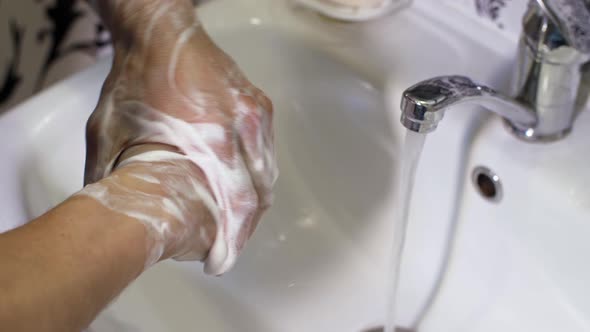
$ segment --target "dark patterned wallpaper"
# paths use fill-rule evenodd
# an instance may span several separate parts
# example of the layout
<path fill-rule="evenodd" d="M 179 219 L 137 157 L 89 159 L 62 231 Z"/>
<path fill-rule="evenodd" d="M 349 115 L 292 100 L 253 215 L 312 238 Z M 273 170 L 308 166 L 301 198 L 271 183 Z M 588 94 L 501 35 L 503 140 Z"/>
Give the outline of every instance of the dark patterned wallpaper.
<path fill-rule="evenodd" d="M 0 20 L 0 33 L 4 32 L 5 40 L 1 40 L 3 46 L 0 50 L 0 55 L 6 59 L 0 62 L 0 109 L 9 103 L 13 104 L 42 89 L 48 82 L 48 75 L 52 74 L 52 81 L 59 79 L 60 73 L 51 73 L 56 64 L 67 57 L 71 64 L 61 65 L 65 76 L 76 67 L 76 56 L 84 56 L 85 64 L 102 50 L 109 48 L 109 38 L 102 25 L 89 5 L 81 0 L 22 0 L 16 1 L 0 0 Z"/>
<path fill-rule="evenodd" d="M 12 44 L 12 52 L 11 57 L 6 65 L 5 70 L 4 68 L 5 73 L 2 81 L 0 81 L 0 106 L 10 98 L 19 84 L 20 84 L 23 78 L 18 72 L 19 65 L 19 61 L 22 55 L 22 37 L 24 33 L 24 28 L 19 26 L 14 20 L 10 20 L 7 24 L 11 38 L 10 41 Z"/>
<path fill-rule="evenodd" d="M 507 4 L 510 0 L 475 0 L 475 4 L 478 15 L 488 18 L 495 22 L 499 21 L 500 15 L 502 10 L 506 8 Z M 500 22 L 498 27 L 503 28 L 502 24 Z"/>
<path fill-rule="evenodd" d="M 41 41 L 47 38 L 50 40 L 50 48 L 45 58 L 42 70 L 39 76 L 35 88 L 40 89 L 47 74 L 53 63 L 69 53 L 74 52 L 95 52 L 97 48 L 105 47 L 108 43 L 108 40 L 104 39 L 104 29 L 101 23 L 95 23 L 95 35 L 91 38 L 68 45 L 65 43 L 66 37 L 70 32 L 77 21 L 84 19 L 88 12 L 78 9 L 75 5 L 78 0 L 58 0 L 48 1 L 36 0 L 43 6 L 43 10 L 48 20 L 51 24 L 50 28 L 37 31 L 37 38 Z"/>

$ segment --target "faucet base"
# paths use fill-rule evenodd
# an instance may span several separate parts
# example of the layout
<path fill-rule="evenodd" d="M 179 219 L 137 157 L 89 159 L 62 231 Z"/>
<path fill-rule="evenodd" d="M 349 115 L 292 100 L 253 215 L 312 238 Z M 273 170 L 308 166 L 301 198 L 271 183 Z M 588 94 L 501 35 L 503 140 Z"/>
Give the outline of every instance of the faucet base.
<path fill-rule="evenodd" d="M 562 139 L 569 135 L 572 129 L 571 127 L 567 128 L 564 130 L 556 133 L 546 134 L 541 134 L 536 132 L 535 128 L 523 128 L 516 125 L 505 119 L 503 121 L 506 128 L 509 132 L 521 140 L 526 142 L 539 143 L 548 143 L 557 141 Z"/>

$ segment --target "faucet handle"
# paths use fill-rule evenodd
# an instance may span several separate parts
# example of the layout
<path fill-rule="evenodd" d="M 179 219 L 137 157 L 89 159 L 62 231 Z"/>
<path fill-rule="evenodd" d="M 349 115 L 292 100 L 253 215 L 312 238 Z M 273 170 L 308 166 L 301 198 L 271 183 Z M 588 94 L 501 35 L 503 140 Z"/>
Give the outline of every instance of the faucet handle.
<path fill-rule="evenodd" d="M 590 53 L 590 0 L 531 0 L 531 5 L 537 4 L 544 13 L 559 29 L 563 36 L 572 47 L 583 53 Z"/>

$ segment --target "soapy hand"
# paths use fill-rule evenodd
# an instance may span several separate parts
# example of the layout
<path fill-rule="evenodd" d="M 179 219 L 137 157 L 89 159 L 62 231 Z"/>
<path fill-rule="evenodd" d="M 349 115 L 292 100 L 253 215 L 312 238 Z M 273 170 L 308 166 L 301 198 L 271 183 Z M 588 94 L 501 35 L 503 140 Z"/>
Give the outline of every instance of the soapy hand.
<path fill-rule="evenodd" d="M 205 260 L 205 272 L 218 275 L 226 272 L 234 263 L 246 240 L 250 237 L 262 214 L 272 202 L 272 187 L 277 177 L 272 130 L 272 105 L 269 99 L 246 79 L 234 62 L 211 41 L 199 22 L 189 1 L 179 0 L 164 1 L 142 0 L 112 1 L 111 6 L 99 2 L 99 7 L 113 36 L 115 53 L 112 69 L 104 84 L 99 102 L 87 125 L 87 152 L 85 184 L 90 184 L 81 193 L 95 198 L 107 207 L 136 219 L 146 225 L 153 243 L 147 265 L 169 257 L 181 260 Z M 155 143 L 165 149 L 129 152 Z M 208 225 L 208 220 L 214 221 L 214 232 Z M 143 181 L 140 188 L 130 182 Z"/>

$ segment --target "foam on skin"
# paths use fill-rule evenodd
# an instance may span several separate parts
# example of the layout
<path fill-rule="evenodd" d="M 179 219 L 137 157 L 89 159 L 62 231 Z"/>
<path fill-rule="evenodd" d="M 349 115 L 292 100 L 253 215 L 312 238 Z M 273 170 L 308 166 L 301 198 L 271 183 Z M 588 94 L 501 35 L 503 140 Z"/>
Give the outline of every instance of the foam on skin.
<path fill-rule="evenodd" d="M 166 244 L 183 247 L 183 243 L 207 239 L 204 230 L 192 228 L 193 216 L 189 213 L 191 205 L 204 204 L 217 224 L 217 233 L 205 261 L 205 273 L 220 275 L 232 267 L 263 210 L 271 204 L 273 187 L 277 176 L 273 139 L 271 110 L 265 109 L 255 88 L 248 86 L 233 62 L 229 64 L 222 80 L 224 89 L 222 97 L 210 91 L 203 91 L 196 87 L 179 86 L 185 82 L 177 81 L 182 52 L 200 30 L 196 22 L 179 33 L 175 44 L 169 55 L 166 82 L 184 113 L 180 118 L 145 101 L 141 82 L 132 81 L 124 75 L 116 76 L 109 90 L 104 91 L 96 111 L 89 123 L 91 141 L 97 140 L 97 144 L 90 143 L 87 161 L 86 182 L 93 183 L 106 177 L 107 185 L 102 182 L 87 186 L 80 194 L 93 197 L 106 207 L 136 219 L 145 225 L 155 243 L 146 267 L 158 261 Z M 116 175 L 108 176 L 116 169 L 133 166 L 138 163 L 154 165 L 146 172 L 131 173 L 133 177 L 147 183 L 164 187 L 167 194 L 155 197 L 116 185 Z M 178 153 L 164 151 L 146 153 L 119 162 L 119 157 L 127 147 L 149 143 L 166 144 L 176 148 Z M 161 20 L 170 20 L 172 25 L 180 24 L 166 4 L 154 14 L 143 39 L 149 41 Z M 202 183 L 189 176 L 184 165 L 188 162 L 197 167 L 205 175 Z M 180 229 L 172 227 L 167 218 L 154 218 L 154 211 L 161 211 L 186 227 Z M 189 252 L 176 252 L 174 258 L 180 260 L 204 259 Z M 233 106 L 231 110 L 221 110 L 218 98 L 229 98 Z M 135 65 L 127 55 L 119 69 Z"/>
<path fill-rule="evenodd" d="M 84 195 L 92 197 L 109 209 L 137 220 L 145 225 L 151 240 L 146 264 L 146 268 L 157 262 L 162 256 L 165 246 L 179 242 L 185 234 L 194 233 L 199 233 L 202 241 L 207 241 L 207 236 L 202 237 L 206 230 L 202 224 L 192 222 L 193 205 L 202 202 L 214 216 L 219 214 L 214 200 L 208 192 L 203 184 L 193 180 L 186 180 L 187 175 L 190 175 L 190 164 L 185 156 L 165 151 L 153 151 L 136 156 L 125 161 L 119 168 L 131 167 L 140 163 L 150 163 L 150 168 L 135 167 L 130 176 L 140 179 L 147 179 L 146 183 L 158 185 L 161 190 L 148 193 L 126 186 L 118 174 L 114 174 L 97 183 L 86 186 L 78 195 Z M 174 223 L 179 223 L 186 230 L 182 233 L 175 230 Z"/>

